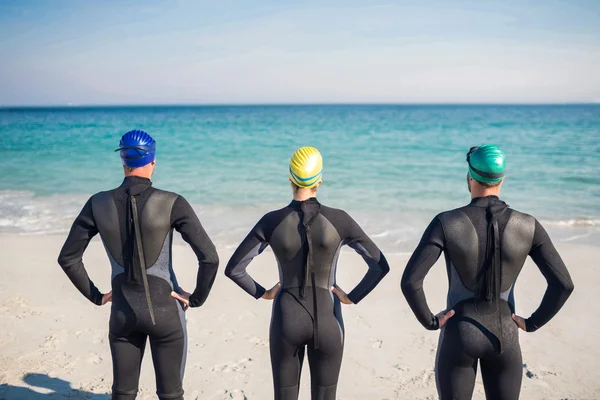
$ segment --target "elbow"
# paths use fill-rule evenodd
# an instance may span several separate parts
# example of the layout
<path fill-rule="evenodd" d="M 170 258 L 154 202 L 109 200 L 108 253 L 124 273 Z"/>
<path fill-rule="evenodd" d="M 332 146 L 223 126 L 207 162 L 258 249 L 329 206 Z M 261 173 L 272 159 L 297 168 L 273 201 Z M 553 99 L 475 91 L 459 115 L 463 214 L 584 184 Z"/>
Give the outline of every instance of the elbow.
<path fill-rule="evenodd" d="M 207 264 L 214 266 L 217 269 L 220 261 L 217 253 L 212 254 L 207 260 Z"/>
<path fill-rule="evenodd" d="M 63 270 L 65 270 L 67 269 L 69 264 L 68 257 L 61 253 L 58 257 L 57 259 L 57 263 L 60 265 Z"/>
<path fill-rule="evenodd" d="M 563 292 L 567 295 L 565 296 L 570 296 L 571 294 L 574 290 L 574 283 L 570 280 L 567 282 L 563 283 L 562 288 Z"/>
<path fill-rule="evenodd" d="M 549 289 L 553 290 L 557 294 L 566 299 L 570 296 L 574 289 L 574 285 L 569 276 L 568 278 L 564 279 L 557 279 L 549 283 Z"/>
<path fill-rule="evenodd" d="M 231 279 L 233 279 L 234 274 L 234 270 L 233 266 L 228 264 L 226 267 L 224 272 L 225 276 Z"/>
<path fill-rule="evenodd" d="M 384 253 L 380 253 L 380 258 L 378 263 L 382 276 L 383 277 L 389 273 L 390 269 L 389 262 L 388 264 L 387 260 L 383 254 Z"/>
<path fill-rule="evenodd" d="M 213 267 L 218 267 L 219 263 L 219 257 L 217 252 L 215 248 L 213 247 L 211 251 L 206 251 L 203 256 L 203 263 L 206 265 L 215 266 Z"/>
<path fill-rule="evenodd" d="M 403 293 L 405 297 L 409 297 L 412 293 L 416 292 L 418 288 L 416 282 L 412 280 L 405 277 L 403 277 L 400 284 L 402 292 Z"/>
<path fill-rule="evenodd" d="M 387 263 L 383 263 L 385 264 L 382 264 L 380 270 L 381 268 L 381 276 L 382 278 L 387 275 L 390 271 L 390 268 L 388 264 Z"/>

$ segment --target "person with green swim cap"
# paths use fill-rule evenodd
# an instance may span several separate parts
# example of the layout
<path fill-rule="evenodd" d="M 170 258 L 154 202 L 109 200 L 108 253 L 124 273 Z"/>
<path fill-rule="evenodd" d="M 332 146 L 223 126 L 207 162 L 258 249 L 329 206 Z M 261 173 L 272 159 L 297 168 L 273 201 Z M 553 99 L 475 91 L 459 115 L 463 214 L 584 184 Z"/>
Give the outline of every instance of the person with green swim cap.
<path fill-rule="evenodd" d="M 274 388 L 274 399 L 279 400 L 298 400 L 300 372 L 305 353 L 308 353 L 311 375 L 311 399 L 316 400 L 335 400 L 344 344 L 344 328 L 341 311 L 341 304 L 356 304 L 369 294 L 389 271 L 389 266 L 381 251 L 346 212 L 323 205 L 316 198 L 318 187 L 322 182 L 323 158 L 315 147 L 302 147 L 293 154 L 290 161 L 288 174 L 293 190 L 293 201 L 285 207 L 266 214 L 255 226 L 233 254 L 224 273 L 250 295 L 257 299 L 274 300 L 270 330 L 270 347 Z M 369 268 L 364 277 L 348 295 L 336 285 L 336 270 L 340 247 L 347 244 L 362 256 Z M 266 290 L 246 272 L 247 265 L 268 246 L 272 247 L 278 265 L 280 280 L 272 289 Z"/>
<path fill-rule="evenodd" d="M 439 395 L 442 400 L 472 399 L 477 369 L 479 364 L 487 399 L 515 400 L 519 398 L 522 375 L 522 361 L 518 330 L 534 332 L 550 321 L 564 304 L 575 287 L 565 265 L 543 227 L 534 217 L 514 210 L 498 198 L 506 173 L 506 157 L 498 146 L 490 144 L 470 148 L 466 158 L 468 166 L 467 179 L 471 202 L 466 206 L 438 214 L 429 225 L 407 265 L 402 278 L 401 287 L 407 301 L 420 323 L 428 330 L 441 330 L 435 366 L 436 382 Z M 527 257 L 531 257 L 547 281 L 547 289 L 537 310 L 528 319 L 515 315 L 514 285 Z M 446 309 L 435 316 L 430 310 L 423 289 L 424 278 L 443 252 L 445 257 L 449 283 Z"/>

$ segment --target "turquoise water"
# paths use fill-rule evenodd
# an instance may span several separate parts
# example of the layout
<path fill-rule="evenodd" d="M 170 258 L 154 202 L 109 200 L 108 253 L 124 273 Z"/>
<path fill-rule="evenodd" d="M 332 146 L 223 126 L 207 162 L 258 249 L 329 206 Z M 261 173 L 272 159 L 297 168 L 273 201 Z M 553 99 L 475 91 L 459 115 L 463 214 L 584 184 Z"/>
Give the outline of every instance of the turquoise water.
<path fill-rule="evenodd" d="M 414 244 L 430 219 L 442 210 L 459 206 L 467 202 L 465 151 L 473 145 L 490 142 L 500 145 L 508 157 L 508 169 L 502 197 L 514 208 L 533 214 L 546 224 L 558 240 L 600 243 L 600 105 L 538 106 L 411 106 L 376 105 L 314 106 L 121 107 L 87 108 L 0 109 L 0 232 L 35 233 L 63 233 L 90 194 L 119 185 L 122 172 L 116 150 L 121 134 L 135 128 L 146 130 L 156 139 L 158 148 L 155 186 L 183 194 L 194 205 L 207 229 L 221 244 L 233 246 L 264 212 L 287 203 L 290 197 L 287 169 L 288 158 L 298 146 L 308 145 L 318 147 L 325 159 L 324 183 L 318 195 L 323 203 L 348 210 L 368 232 L 393 250 L 404 251 Z"/>

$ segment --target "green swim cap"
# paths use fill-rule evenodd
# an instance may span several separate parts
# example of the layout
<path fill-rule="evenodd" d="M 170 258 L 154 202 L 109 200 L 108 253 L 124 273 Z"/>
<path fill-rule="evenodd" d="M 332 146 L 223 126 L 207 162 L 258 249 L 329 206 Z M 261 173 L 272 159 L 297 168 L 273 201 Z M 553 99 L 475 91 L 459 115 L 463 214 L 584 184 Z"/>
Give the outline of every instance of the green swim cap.
<path fill-rule="evenodd" d="M 506 163 L 504 154 L 497 145 L 489 144 L 484 144 L 480 146 L 472 147 L 467 154 L 467 161 L 469 165 L 469 174 L 471 178 L 479 182 L 493 184 L 501 181 L 504 176 Z"/>

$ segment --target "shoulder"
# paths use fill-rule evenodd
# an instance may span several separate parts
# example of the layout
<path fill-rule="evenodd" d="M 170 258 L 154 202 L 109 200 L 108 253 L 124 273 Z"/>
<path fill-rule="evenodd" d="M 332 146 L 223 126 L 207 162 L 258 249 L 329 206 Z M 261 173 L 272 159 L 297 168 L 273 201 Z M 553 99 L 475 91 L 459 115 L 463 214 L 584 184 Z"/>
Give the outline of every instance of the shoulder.
<path fill-rule="evenodd" d="M 326 206 L 325 205 L 321 205 L 320 213 L 326 217 L 328 219 L 333 220 L 331 219 L 338 220 L 352 220 L 351 216 L 345 211 L 344 210 Z"/>
<path fill-rule="evenodd" d="M 447 223 L 467 215 L 464 213 L 464 209 L 467 207 L 465 206 L 457 208 L 441 212 L 437 214 L 433 221 L 438 221 L 443 224 Z"/>
<path fill-rule="evenodd" d="M 170 209 L 173 213 L 180 209 L 183 213 L 194 211 L 191 205 L 184 197 L 177 193 L 163 190 L 152 187 L 146 189 L 149 191 L 147 205 L 150 204 L 158 208 L 164 212 Z"/>
<path fill-rule="evenodd" d="M 187 200 L 181 195 L 177 193 L 164 190 L 156 188 L 152 186 L 150 186 L 147 190 L 151 191 L 150 195 L 171 199 L 174 201 L 180 199 L 187 202 Z"/>
<path fill-rule="evenodd" d="M 99 205 L 108 201 L 112 201 L 113 200 L 116 189 L 110 189 L 112 190 L 102 191 L 97 193 L 91 196 L 87 202 L 86 207 L 88 204 L 93 207 Z"/>
<path fill-rule="evenodd" d="M 294 210 L 290 207 L 287 206 L 268 212 L 259 220 L 259 224 L 266 225 L 275 225 L 282 221 L 286 217 Z"/>
<path fill-rule="evenodd" d="M 504 235 L 506 236 L 520 238 L 518 239 L 522 242 L 536 243 L 545 240 L 547 235 L 544 229 L 536 218 L 528 214 L 517 211 L 509 208 L 510 212 L 504 230 Z"/>
<path fill-rule="evenodd" d="M 91 196 L 89 200 L 92 200 L 104 198 L 108 196 L 112 196 L 116 189 L 109 189 L 111 190 L 102 191 L 98 192 Z"/>
<path fill-rule="evenodd" d="M 537 222 L 536 218 L 529 214 L 518 211 L 509 207 L 508 209 L 510 212 L 510 218 L 516 218 L 520 219 L 524 221 L 533 222 Z"/>
<path fill-rule="evenodd" d="M 338 232 L 341 237 L 343 238 L 356 235 L 361 234 L 361 229 L 357 222 L 345 211 L 340 209 L 325 206 L 321 206 L 321 210 L 320 211 L 321 215 L 331 223 Z"/>

